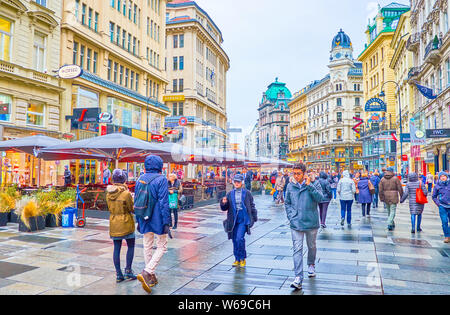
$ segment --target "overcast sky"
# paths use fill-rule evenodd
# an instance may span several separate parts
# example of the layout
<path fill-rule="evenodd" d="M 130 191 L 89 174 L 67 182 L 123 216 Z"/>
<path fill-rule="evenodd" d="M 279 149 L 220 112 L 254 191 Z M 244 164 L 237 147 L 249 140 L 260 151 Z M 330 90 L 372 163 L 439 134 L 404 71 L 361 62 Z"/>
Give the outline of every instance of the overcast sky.
<path fill-rule="evenodd" d="M 293 94 L 315 80 L 323 78 L 327 73 L 332 40 L 341 28 L 349 35 L 353 43 L 355 60 L 362 51 L 366 40 L 365 33 L 369 18 L 376 15 L 378 3 L 383 6 L 394 1 L 376 0 L 285 0 L 281 1 L 265 0 L 195 0 L 210 16 L 221 30 L 224 38 L 223 46 L 231 61 L 231 67 L 227 79 L 227 97 L 228 119 L 233 127 L 244 128 L 244 135 L 249 132 L 257 121 L 258 115 L 257 108 L 268 85 L 278 77 L 280 82 L 285 82 Z M 409 5 L 409 0 L 397 0 L 396 2 Z M 243 143 L 243 137 L 235 140 Z"/>

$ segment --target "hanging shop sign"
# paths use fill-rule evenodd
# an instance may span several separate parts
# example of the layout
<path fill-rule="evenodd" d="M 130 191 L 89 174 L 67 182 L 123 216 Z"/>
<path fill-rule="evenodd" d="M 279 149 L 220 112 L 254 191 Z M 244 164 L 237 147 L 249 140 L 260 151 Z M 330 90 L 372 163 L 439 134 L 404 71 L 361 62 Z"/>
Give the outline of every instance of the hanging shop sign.
<path fill-rule="evenodd" d="M 98 117 L 98 122 L 101 123 L 112 123 L 113 119 L 113 115 L 111 113 L 105 112 L 103 113 L 101 113 Z"/>
<path fill-rule="evenodd" d="M 411 141 L 411 145 L 414 146 L 426 145 L 426 133 L 420 128 L 421 127 L 416 125 L 416 122 L 414 118 L 410 120 L 410 127 Z"/>
<path fill-rule="evenodd" d="M 387 105 L 381 99 L 377 98 L 372 98 L 366 103 L 365 107 L 365 111 L 368 112 L 386 112 L 387 110 Z"/>
<path fill-rule="evenodd" d="M 61 67 L 58 72 L 58 76 L 62 79 L 74 79 L 80 77 L 83 73 L 83 72 L 82 68 L 77 65 L 67 65 L 62 67 Z"/>
<path fill-rule="evenodd" d="M 410 143 L 411 141 L 411 136 L 408 132 L 408 135 L 407 133 L 403 133 L 402 135 L 401 133 L 401 141 L 404 143 Z"/>
<path fill-rule="evenodd" d="M 181 119 L 180 117 L 179 124 L 181 126 L 187 126 L 188 122 L 188 119 L 186 117 L 182 117 Z"/>
<path fill-rule="evenodd" d="M 373 138 L 375 139 L 373 140 L 378 141 L 391 141 L 395 139 L 391 136 L 393 135 L 380 135 Z"/>
<path fill-rule="evenodd" d="M 164 96 L 163 99 L 164 102 L 174 102 L 185 101 L 185 96 L 183 95 L 175 95 L 171 96 Z"/>
<path fill-rule="evenodd" d="M 426 137 L 430 139 L 445 138 L 450 138 L 450 129 L 433 129 L 431 130 L 426 130 Z"/>
<path fill-rule="evenodd" d="M 71 118 L 73 122 L 98 122 L 98 118 L 100 114 L 100 108 L 77 108 L 73 110 L 73 115 Z"/>

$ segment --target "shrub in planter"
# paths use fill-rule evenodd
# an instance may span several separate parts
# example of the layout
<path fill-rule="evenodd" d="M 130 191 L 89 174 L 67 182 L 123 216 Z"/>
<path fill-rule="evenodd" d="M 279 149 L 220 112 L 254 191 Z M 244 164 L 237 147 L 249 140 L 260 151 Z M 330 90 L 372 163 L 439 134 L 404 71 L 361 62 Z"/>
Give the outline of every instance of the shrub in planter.
<path fill-rule="evenodd" d="M 37 193 L 36 197 L 39 210 L 45 217 L 45 227 L 58 227 L 62 225 L 61 219 L 61 215 L 65 208 L 70 207 L 74 203 L 76 196 L 76 191 L 72 189 L 59 193 L 55 191 L 49 191 L 47 192 L 41 191 Z"/>
<path fill-rule="evenodd" d="M 15 191 L 13 195 L 10 189 L 6 189 L 8 190 L 1 191 L 0 194 L 0 226 L 6 226 L 9 221 L 10 217 L 10 213 L 12 210 L 16 205 L 16 202 Z"/>
<path fill-rule="evenodd" d="M 28 196 L 24 196 L 17 204 L 17 208 L 19 215 L 20 213 L 19 231 L 26 232 L 32 232 L 44 229 L 45 227 L 45 220 L 38 208 L 37 201 L 34 197 Z"/>

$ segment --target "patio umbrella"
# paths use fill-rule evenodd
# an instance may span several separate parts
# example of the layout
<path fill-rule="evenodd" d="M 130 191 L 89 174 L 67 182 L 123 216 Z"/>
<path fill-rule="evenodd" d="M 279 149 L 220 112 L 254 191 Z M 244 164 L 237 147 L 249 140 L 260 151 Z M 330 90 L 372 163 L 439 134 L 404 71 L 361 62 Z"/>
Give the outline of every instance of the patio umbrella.
<path fill-rule="evenodd" d="M 64 144 L 65 142 L 61 140 L 54 138 L 42 135 L 33 136 L 5 141 L 0 142 L 0 151 L 12 151 L 31 155 L 36 156 L 37 150 L 47 147 L 60 144 Z M 38 181 L 38 187 L 40 183 L 40 162 L 39 164 Z M 30 183 L 33 176 L 33 169 L 30 178 Z M 2 176 L 0 171 L 0 184 Z M 3 169 L 3 167 L 0 168 Z"/>
<path fill-rule="evenodd" d="M 112 160 L 116 162 L 116 167 L 119 162 L 140 162 L 144 161 L 146 156 L 150 154 L 169 154 L 166 148 L 157 144 L 147 142 L 119 133 L 109 135 L 91 138 L 64 144 L 53 146 L 39 151 L 39 157 L 46 158 L 53 156 L 69 154 L 84 155 L 90 156 L 91 159 L 106 160 Z"/>

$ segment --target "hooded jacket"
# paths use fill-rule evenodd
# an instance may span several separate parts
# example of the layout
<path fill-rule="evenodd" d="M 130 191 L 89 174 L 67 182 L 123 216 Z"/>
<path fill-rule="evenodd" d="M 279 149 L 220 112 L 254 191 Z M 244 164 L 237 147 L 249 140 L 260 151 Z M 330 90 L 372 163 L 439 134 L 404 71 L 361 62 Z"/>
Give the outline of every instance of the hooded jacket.
<path fill-rule="evenodd" d="M 133 198 L 126 185 L 122 184 L 115 184 L 107 187 L 107 194 L 106 198 L 108 209 L 110 212 L 110 237 L 121 237 L 129 235 L 135 232 L 135 222 L 132 215 L 133 211 Z"/>
<path fill-rule="evenodd" d="M 435 203 L 438 207 L 443 207 L 449 209 L 450 207 L 450 189 L 449 176 L 448 174 L 444 172 L 440 172 L 438 181 L 434 189 L 432 198 Z M 441 175 L 446 175 L 448 180 L 444 182 L 440 180 Z"/>
<path fill-rule="evenodd" d="M 328 176 L 325 172 L 322 172 L 320 173 L 319 182 L 321 186 L 323 195 L 323 199 L 321 203 L 327 203 L 331 201 L 332 197 L 332 193 L 331 186 L 329 181 Z"/>
<path fill-rule="evenodd" d="M 395 175 L 392 171 L 388 170 L 385 174 L 379 185 L 379 196 L 381 201 L 387 204 L 397 204 L 400 202 L 400 198 L 403 197 L 403 190 L 402 185 L 399 179 Z"/>
<path fill-rule="evenodd" d="M 153 197 L 157 201 L 151 217 L 149 220 L 138 219 L 138 230 L 141 234 L 152 233 L 159 235 L 163 235 L 165 225 L 169 226 L 171 221 L 170 214 L 168 196 L 168 180 L 161 174 L 163 167 L 163 160 L 157 156 L 148 156 L 145 161 L 145 169 L 146 173 L 140 177 L 136 185 L 136 191 L 140 189 L 140 180 L 146 181 L 158 174 L 160 175 L 148 185 L 148 191 Z"/>
<path fill-rule="evenodd" d="M 428 191 L 425 184 L 420 182 L 417 173 L 410 173 L 408 176 L 408 182 L 406 185 L 404 193 L 401 199 L 402 204 L 409 196 L 409 201 L 410 213 L 413 215 L 420 215 L 423 213 L 425 205 L 416 203 L 416 193 L 417 189 L 421 187 L 421 188 L 426 197 L 428 193 Z"/>
<path fill-rule="evenodd" d="M 350 178 L 350 174 L 347 170 L 343 172 L 343 177 L 339 182 L 337 188 L 337 192 L 339 196 L 340 199 L 344 201 L 349 201 L 354 199 L 354 195 L 356 192 L 356 186 L 354 181 Z"/>
<path fill-rule="evenodd" d="M 307 186 L 296 182 L 293 177 L 287 189 L 285 204 L 285 208 L 291 229 L 297 231 L 306 231 L 319 229 L 320 225 L 318 208 L 318 204 L 323 201 L 323 195 L 320 183 L 316 181 Z"/>

